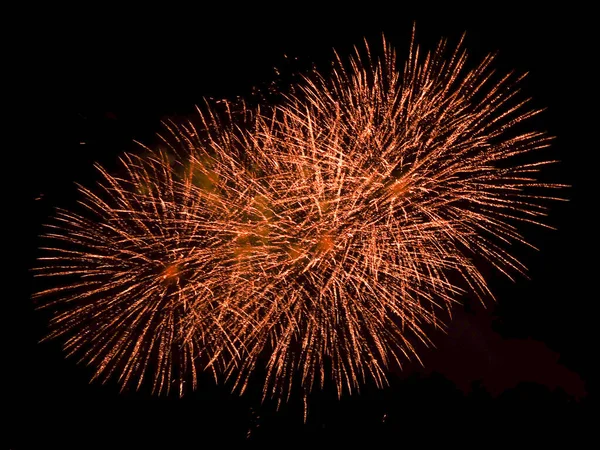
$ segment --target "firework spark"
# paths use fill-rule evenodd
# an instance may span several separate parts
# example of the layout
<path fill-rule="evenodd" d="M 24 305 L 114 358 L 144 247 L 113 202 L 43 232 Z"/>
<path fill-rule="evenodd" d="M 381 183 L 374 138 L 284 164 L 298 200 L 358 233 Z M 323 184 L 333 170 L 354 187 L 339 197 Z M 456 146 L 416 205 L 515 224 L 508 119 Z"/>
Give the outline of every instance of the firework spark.
<path fill-rule="evenodd" d="M 259 364 L 266 368 L 264 395 L 285 399 L 296 381 L 306 392 L 332 378 L 339 394 L 357 389 L 368 379 L 383 387 L 388 366 L 416 356 L 415 342 L 429 343 L 427 333 L 467 290 L 482 298 L 491 295 L 474 257 L 486 260 L 509 277 L 526 269 L 506 250 L 511 242 L 526 243 L 518 228 L 520 222 L 540 224 L 548 198 L 539 190 L 560 186 L 537 182 L 536 173 L 550 161 L 522 162 L 525 155 L 548 146 L 550 138 L 541 132 L 519 132 L 516 126 L 539 112 L 528 108 L 514 87 L 519 77 L 494 78 L 491 56 L 469 70 L 462 42 L 450 53 L 444 40 L 426 56 L 413 44 L 403 70 L 399 70 L 395 53 L 385 41 L 379 59 L 372 56 L 368 45 L 346 64 L 338 55 L 330 76 L 314 72 L 305 77 L 277 107 L 265 107 L 245 116 L 245 128 L 223 125 L 212 112 L 201 115 L 201 131 L 190 123 L 168 124 L 167 151 L 123 158 L 127 176 L 117 177 L 102 171 L 105 197 L 81 187 L 88 216 L 60 211 L 48 237 L 60 240 L 39 273 L 77 280 L 39 294 L 60 296 L 52 305 L 64 309 L 55 316 L 53 335 L 71 334 L 65 346 L 70 353 L 79 352 L 106 377 L 116 374 L 124 385 L 134 378 L 139 387 L 146 372 L 154 372 L 154 389 L 161 391 L 190 375 L 195 388 L 198 367 L 230 378 L 242 393 Z"/>

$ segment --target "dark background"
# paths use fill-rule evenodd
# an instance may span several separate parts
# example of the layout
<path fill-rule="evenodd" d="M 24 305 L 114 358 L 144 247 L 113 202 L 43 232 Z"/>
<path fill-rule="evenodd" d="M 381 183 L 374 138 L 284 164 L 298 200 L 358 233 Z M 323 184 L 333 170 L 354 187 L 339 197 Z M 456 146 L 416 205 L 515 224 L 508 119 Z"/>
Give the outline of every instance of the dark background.
<path fill-rule="evenodd" d="M 7 448 L 198 448 L 235 443 L 292 446 L 304 443 L 386 442 L 394 446 L 473 441 L 485 448 L 499 440 L 515 444 L 524 440 L 552 442 L 560 436 L 572 440 L 590 434 L 592 404 L 598 381 L 592 377 L 592 365 L 597 357 L 594 316 L 597 227 L 593 218 L 598 202 L 592 195 L 592 161 L 597 145 L 592 143 L 595 88 L 592 64 L 595 53 L 589 10 L 582 8 L 523 10 L 520 6 L 501 3 L 480 9 L 438 10 L 433 4 L 419 9 L 391 3 L 387 7 L 374 2 L 337 8 L 297 3 L 283 7 L 248 7 L 242 10 L 233 5 L 181 10 L 125 10 L 109 7 L 81 10 L 38 10 L 24 22 L 15 44 L 14 84 L 6 87 L 20 98 L 15 115 L 19 126 L 8 132 L 19 141 L 10 154 L 7 197 L 17 198 L 18 234 L 24 233 L 23 240 L 4 237 L 16 246 L 17 276 L 5 292 L 10 309 L 4 320 L 8 331 L 4 404 Z M 121 151 L 137 151 L 133 139 L 152 146 L 162 118 L 189 116 L 204 98 L 252 97 L 253 87 L 266 91 L 271 81 L 285 85 L 293 71 L 310 69 L 312 62 L 325 69 L 335 50 L 346 56 L 364 37 L 377 42 L 383 32 L 396 48 L 402 61 L 407 52 L 413 21 L 417 26 L 417 41 L 429 49 L 443 36 L 455 43 L 466 30 L 466 45 L 475 62 L 490 52 L 500 52 L 494 67 L 500 71 L 530 72 L 521 88 L 536 106 L 548 109 L 531 124 L 557 137 L 548 157 L 562 160 L 546 177 L 572 186 L 562 194 L 570 201 L 554 204 L 547 222 L 558 230 L 528 229 L 527 237 L 540 251 L 516 247 L 515 252 L 529 267 L 530 280 L 520 276 L 514 283 L 491 271 L 488 279 L 498 302 L 488 302 L 487 310 L 466 296 L 465 307 L 457 307 L 447 333 L 431 332 L 438 349 L 420 349 L 426 367 L 408 363 L 403 372 L 389 374 L 390 388 L 380 390 L 367 384 L 360 394 L 337 399 L 331 387 L 312 395 L 307 423 L 303 424 L 301 399 L 295 397 L 278 412 L 270 401 L 261 405 L 259 382 L 241 397 L 206 377 L 197 391 L 182 398 L 152 397 L 147 391 L 119 393 L 117 382 L 89 384 L 91 369 L 64 358 L 59 342 L 38 343 L 46 332 L 47 313 L 34 310 L 30 295 L 37 287 L 28 269 L 35 265 L 41 227 L 56 206 L 70 206 L 76 198 L 74 181 L 91 186 L 95 179 L 94 162 L 113 168 Z"/>

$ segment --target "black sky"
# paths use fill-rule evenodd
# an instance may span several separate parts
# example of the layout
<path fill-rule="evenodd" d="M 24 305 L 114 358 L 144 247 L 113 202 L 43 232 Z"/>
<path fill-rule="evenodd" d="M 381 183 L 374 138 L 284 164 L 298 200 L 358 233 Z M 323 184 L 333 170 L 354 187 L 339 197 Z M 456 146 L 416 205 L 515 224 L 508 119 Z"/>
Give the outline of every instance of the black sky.
<path fill-rule="evenodd" d="M 20 212 L 17 290 L 9 289 L 6 448 L 201 448 L 215 444 L 290 444 L 381 440 L 400 446 L 420 442 L 512 442 L 522 433 L 533 441 L 551 441 L 560 435 L 573 439 L 590 433 L 593 398 L 598 381 L 591 376 L 597 354 L 594 315 L 597 226 L 593 219 L 598 202 L 593 196 L 590 158 L 598 147 L 591 139 L 594 87 L 593 56 L 597 53 L 589 19 L 591 11 L 570 6 L 567 10 L 540 9 L 527 11 L 518 5 L 488 5 L 479 10 L 439 10 L 434 7 L 409 8 L 368 2 L 358 11 L 349 5 L 338 9 L 296 3 L 275 8 L 225 6 L 216 9 L 38 11 L 34 19 L 25 22 L 19 50 L 15 51 L 16 92 L 23 98 L 16 113 L 24 131 L 14 131 L 20 143 L 11 151 L 15 162 L 8 165 L 16 182 L 8 186 L 23 197 L 16 210 Z M 122 151 L 136 151 L 134 140 L 153 144 L 162 118 L 193 114 L 194 106 L 206 98 L 250 97 L 254 87 L 265 89 L 272 80 L 284 83 L 291 70 L 308 70 L 312 63 L 325 68 L 333 55 L 333 47 L 344 56 L 365 38 L 379 41 L 382 32 L 395 46 L 401 59 L 406 55 L 412 27 L 416 21 L 418 42 L 430 49 L 441 36 L 456 42 L 466 30 L 466 46 L 475 61 L 492 52 L 499 52 L 495 66 L 501 73 L 513 69 L 518 73 L 530 72 L 521 87 L 536 107 L 548 107 L 534 124 L 557 138 L 548 154 L 562 162 L 547 174 L 553 181 L 572 185 L 563 193 L 570 201 L 554 204 L 548 222 L 558 230 L 529 229 L 527 235 L 540 251 L 516 250 L 530 270 L 530 279 L 517 278 L 516 283 L 490 272 L 490 285 L 498 300 L 485 309 L 471 299 L 457 309 L 447 334 L 435 333 L 438 349 L 421 349 L 425 368 L 409 363 L 403 372 L 390 374 L 390 387 L 382 391 L 367 385 L 362 393 L 338 401 L 331 389 L 313 395 L 307 424 L 302 423 L 302 402 L 294 398 L 277 413 L 272 403 L 260 404 L 258 384 L 246 397 L 230 394 L 230 386 L 214 386 L 212 379 L 202 380 L 200 390 L 181 399 L 152 397 L 145 391 L 120 393 L 116 383 L 89 383 L 91 369 L 64 359 L 59 342 L 37 343 L 45 335 L 47 314 L 34 311 L 30 296 L 36 288 L 28 269 L 35 265 L 41 226 L 57 206 L 68 206 L 76 197 L 74 182 L 91 185 L 96 161 L 110 169 Z M 284 73 L 283 81 L 275 73 L 274 66 Z"/>

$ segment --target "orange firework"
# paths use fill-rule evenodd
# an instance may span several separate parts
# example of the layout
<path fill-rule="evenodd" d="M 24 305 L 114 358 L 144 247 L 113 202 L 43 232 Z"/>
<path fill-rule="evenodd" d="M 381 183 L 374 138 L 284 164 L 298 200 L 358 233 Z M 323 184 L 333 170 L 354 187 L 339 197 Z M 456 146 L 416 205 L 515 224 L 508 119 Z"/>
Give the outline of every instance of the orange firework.
<path fill-rule="evenodd" d="M 540 132 L 515 133 L 512 127 L 539 112 L 525 109 L 526 101 L 514 102 L 515 90 L 509 76 L 492 83 L 489 57 L 473 70 L 465 70 L 466 55 L 460 45 L 447 59 L 443 40 L 433 53 L 420 57 L 419 48 L 413 48 L 401 74 L 398 70 L 394 52 L 385 42 L 381 58 L 374 61 L 367 45 L 364 58 L 358 52 L 346 66 L 338 56 L 330 77 L 315 73 L 307 76 L 271 115 L 259 117 L 251 138 L 253 163 L 262 172 L 269 217 L 256 217 L 254 229 L 268 230 L 268 244 L 255 245 L 247 262 L 239 268 L 260 286 L 246 310 L 259 324 L 246 339 L 250 353 L 235 370 L 241 383 L 266 353 L 268 373 L 264 393 L 283 397 L 296 375 L 307 392 L 317 380 L 321 386 L 329 375 L 336 383 L 339 396 L 344 388 L 351 392 L 369 377 L 383 386 L 386 366 L 414 355 L 414 339 L 428 343 L 425 326 L 439 326 L 438 312 L 448 308 L 465 287 L 479 296 L 489 295 L 486 283 L 471 257 L 478 254 L 510 277 L 510 272 L 524 272 L 524 267 L 502 247 L 511 242 L 525 242 L 516 227 L 519 221 L 535 223 L 545 214 L 544 201 L 550 197 L 535 194 L 534 189 L 559 186 L 536 182 L 535 173 L 548 162 L 518 163 L 514 157 L 549 146 L 549 138 Z"/>
<path fill-rule="evenodd" d="M 557 186 L 536 181 L 536 172 L 551 161 L 523 162 L 522 155 L 549 146 L 549 138 L 542 132 L 517 132 L 515 126 L 538 113 L 517 99 L 511 75 L 492 82 L 491 56 L 469 70 L 462 44 L 449 53 L 443 40 L 433 52 L 425 55 L 413 44 L 403 70 L 399 70 L 394 51 L 385 42 L 379 58 L 372 57 L 368 46 L 345 63 L 338 56 L 331 75 L 310 74 L 277 106 L 256 110 L 244 128 L 220 124 L 212 113 L 202 115 L 202 133 L 190 123 L 169 124 L 168 153 L 152 152 L 147 157 L 125 157 L 126 177 L 119 178 L 103 172 L 108 199 L 82 188 L 85 204 L 94 217 L 59 212 L 60 225 L 48 234 L 59 241 L 41 274 L 74 276 L 78 281 L 40 293 L 60 295 L 55 306 L 65 309 L 54 318 L 55 334 L 71 333 L 66 345 L 70 352 L 79 351 L 105 375 L 117 374 L 124 384 L 153 369 L 156 390 L 168 390 L 172 380 L 181 384 L 188 372 L 195 386 L 196 370 L 207 368 L 232 380 L 242 393 L 258 364 L 267 367 L 264 394 L 284 399 L 296 381 L 306 392 L 332 378 L 340 393 L 357 389 L 369 377 L 379 386 L 386 384 L 386 368 L 415 355 L 415 341 L 428 344 L 427 328 L 441 326 L 439 318 L 467 289 L 481 297 L 491 295 L 473 258 L 476 254 L 509 276 L 526 270 L 506 249 L 511 242 L 525 242 L 517 226 L 521 222 L 539 223 L 549 197 L 538 190 Z"/>
<path fill-rule="evenodd" d="M 212 148 L 228 148 L 228 136 L 224 126 L 222 136 L 213 138 L 205 132 L 203 142 L 188 142 L 195 150 L 182 159 L 171 150 L 150 151 L 144 156 L 124 155 L 122 176 L 113 176 L 99 167 L 102 179 L 96 193 L 81 187 L 83 214 L 60 210 L 44 237 L 54 242 L 52 246 L 42 248 L 50 255 L 39 258 L 42 264 L 36 269 L 38 276 L 64 277 L 64 285 L 39 292 L 36 297 L 54 296 L 58 299 L 44 305 L 55 308 L 50 337 L 67 335 L 65 349 L 69 354 L 80 353 L 81 359 L 97 367 L 95 377 L 116 375 L 124 387 L 132 379 L 138 388 L 147 374 L 151 375 L 154 392 L 168 392 L 175 382 L 181 393 L 186 378 L 196 387 L 196 368 L 199 362 L 216 373 L 224 354 L 237 352 L 240 345 L 231 333 L 222 334 L 229 312 L 226 299 L 236 286 L 222 282 L 231 271 L 231 256 L 227 245 L 238 232 L 229 228 L 230 217 L 234 217 L 232 203 L 241 195 L 236 188 L 235 179 L 237 163 L 231 152 L 215 153 Z M 171 131 L 178 139 L 184 137 L 184 129 Z"/>

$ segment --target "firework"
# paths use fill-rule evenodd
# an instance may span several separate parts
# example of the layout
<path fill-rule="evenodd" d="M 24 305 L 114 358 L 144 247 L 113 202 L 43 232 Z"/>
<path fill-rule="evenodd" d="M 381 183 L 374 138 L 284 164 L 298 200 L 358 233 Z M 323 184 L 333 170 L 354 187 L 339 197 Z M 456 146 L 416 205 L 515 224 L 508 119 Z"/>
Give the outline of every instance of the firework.
<path fill-rule="evenodd" d="M 330 77 L 316 72 L 306 77 L 271 115 L 259 117 L 253 139 L 254 164 L 265 175 L 262 207 L 269 212 L 253 224 L 267 244 L 255 245 L 243 270 L 260 287 L 247 309 L 259 325 L 248 337 L 250 352 L 238 374 L 250 373 L 265 353 L 268 373 L 264 391 L 281 397 L 290 389 L 295 375 L 307 392 L 330 377 L 337 384 L 338 394 L 355 389 L 369 377 L 381 386 L 386 382 L 385 367 L 416 355 L 413 342 L 429 343 L 426 328 L 441 325 L 438 318 L 466 289 L 481 297 L 490 295 L 483 277 L 473 261 L 477 254 L 507 275 L 524 272 L 524 266 L 504 249 L 512 242 L 526 243 L 517 227 L 519 222 L 536 223 L 546 212 L 544 202 L 551 197 L 535 194 L 541 188 L 558 187 L 537 182 L 534 173 L 551 161 L 519 163 L 517 157 L 548 146 L 550 139 L 541 132 L 513 133 L 514 126 L 539 113 L 526 108 L 527 101 L 515 101 L 517 80 L 507 76 L 492 83 L 491 56 L 473 69 L 466 70 L 466 54 L 460 45 L 447 57 L 443 40 L 433 53 L 420 57 L 419 48 L 412 48 L 403 72 L 399 72 L 394 52 L 385 42 L 381 58 L 374 61 L 367 45 L 362 57 L 358 51 L 346 66 L 338 56 Z"/>
<path fill-rule="evenodd" d="M 196 387 L 198 362 L 202 361 L 203 369 L 212 368 L 215 375 L 223 354 L 236 351 L 240 344 L 229 340 L 233 333 L 223 334 L 221 326 L 230 312 L 226 299 L 234 285 L 222 284 L 231 264 L 231 255 L 227 253 L 227 243 L 236 232 L 229 224 L 236 208 L 230 205 L 240 196 L 235 182 L 237 162 L 232 152 L 225 151 L 232 145 L 232 136 L 225 131 L 226 127 L 212 119 L 210 127 L 205 121 L 206 132 L 200 137 L 184 126 L 167 125 L 174 142 L 166 140 L 161 151 L 148 150 L 143 156 L 125 155 L 122 159 L 122 174 L 115 176 L 98 167 L 102 179 L 96 192 L 80 187 L 82 213 L 59 210 L 44 237 L 54 245 L 42 248 L 48 255 L 39 258 L 42 263 L 36 270 L 38 276 L 63 277 L 62 285 L 39 292 L 36 297 L 58 299 L 42 304 L 55 310 L 50 337 L 66 335 L 65 350 L 70 354 L 81 354 L 81 360 L 98 367 L 94 378 L 116 376 L 124 387 L 133 379 L 138 388 L 147 374 L 153 377 L 153 390 L 167 393 L 175 383 L 181 392 L 187 379 Z M 197 140 L 184 142 L 193 150 L 183 157 L 175 152 L 186 148 L 182 141 L 193 134 Z M 212 135 L 209 131 L 220 128 L 220 135 Z"/>
<path fill-rule="evenodd" d="M 243 393 L 257 366 L 265 366 L 264 395 L 285 399 L 296 382 L 306 393 L 331 378 L 339 392 L 357 390 L 368 378 L 383 387 L 388 367 L 416 356 L 415 342 L 429 343 L 427 330 L 442 326 L 441 319 L 466 290 L 482 298 L 491 295 L 474 257 L 486 260 L 509 277 L 526 269 L 507 249 L 511 242 L 526 243 L 518 228 L 520 222 L 539 224 L 549 197 L 539 190 L 559 186 L 537 182 L 536 174 L 548 161 L 522 162 L 525 155 L 548 146 L 550 140 L 543 132 L 517 132 L 515 126 L 538 113 L 517 98 L 519 77 L 494 78 L 491 56 L 469 70 L 462 43 L 449 53 L 443 40 L 433 52 L 423 55 L 414 43 L 401 71 L 394 52 L 385 41 L 379 59 L 372 56 L 368 45 L 346 63 L 338 56 L 330 75 L 311 72 L 276 107 L 263 107 L 245 116 L 244 128 L 221 123 L 212 112 L 201 116 L 201 126 L 169 124 L 164 150 L 124 158 L 126 177 L 115 177 L 103 171 L 105 198 L 81 187 L 89 216 L 59 211 L 59 224 L 48 235 L 65 245 L 53 246 L 40 273 L 77 280 L 40 293 L 60 295 L 54 306 L 64 309 L 54 319 L 54 335 L 71 334 L 65 347 L 98 367 L 97 375 L 117 375 L 124 384 L 135 378 L 137 386 L 151 369 L 158 392 L 190 375 L 194 387 L 198 368 L 221 374 Z"/>

